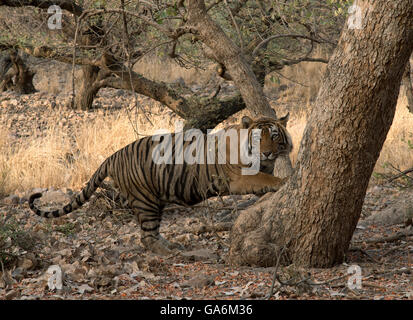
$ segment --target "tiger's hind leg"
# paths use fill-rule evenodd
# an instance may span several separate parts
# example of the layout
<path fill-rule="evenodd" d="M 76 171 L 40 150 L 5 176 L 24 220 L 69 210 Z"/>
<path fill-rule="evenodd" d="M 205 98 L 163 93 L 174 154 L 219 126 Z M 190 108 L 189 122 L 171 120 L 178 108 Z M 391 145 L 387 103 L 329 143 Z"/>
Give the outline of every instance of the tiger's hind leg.
<path fill-rule="evenodd" d="M 161 217 L 161 208 L 147 208 L 143 209 L 142 207 L 133 206 L 133 211 L 137 214 L 138 218 L 141 228 L 141 242 L 146 249 L 154 253 L 161 255 L 167 255 L 173 253 L 173 250 L 178 249 L 182 249 L 179 245 L 174 243 L 170 242 L 161 236 L 159 232 Z"/>

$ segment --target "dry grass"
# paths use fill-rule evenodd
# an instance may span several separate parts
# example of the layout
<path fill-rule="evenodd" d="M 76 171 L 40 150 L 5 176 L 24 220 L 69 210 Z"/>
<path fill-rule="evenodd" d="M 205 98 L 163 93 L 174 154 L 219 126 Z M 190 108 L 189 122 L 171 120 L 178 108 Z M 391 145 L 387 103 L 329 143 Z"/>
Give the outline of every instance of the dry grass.
<path fill-rule="evenodd" d="M 101 113 L 93 120 L 78 120 L 75 125 L 74 136 L 69 136 L 66 128 L 56 125 L 49 126 L 42 137 L 16 141 L 13 143 L 6 128 L 0 123 L 0 195 L 23 192 L 35 188 L 44 188 L 48 187 L 81 189 L 94 172 L 105 159 L 116 151 L 137 139 L 136 128 L 140 135 L 150 135 L 160 128 L 164 128 L 171 131 L 173 127 L 165 120 L 156 116 L 150 117 L 153 125 L 148 124 L 146 119 L 142 114 L 136 118 L 123 111 L 117 114 L 107 115 Z M 56 120 L 49 123 L 57 123 L 61 116 L 56 112 Z"/>
<path fill-rule="evenodd" d="M 117 114 L 108 115 L 100 114 L 93 120 L 83 120 L 77 122 L 74 136 L 68 136 L 67 130 L 52 124 L 47 130 L 46 135 L 41 138 L 30 138 L 25 140 L 13 141 L 6 127 L 0 123 L 0 195 L 27 191 L 33 188 L 42 187 L 47 187 L 80 189 L 107 156 L 136 139 L 136 134 L 130 120 L 137 121 L 122 111 Z M 310 85 L 306 87 L 295 85 L 283 92 L 278 102 L 291 111 L 291 118 L 288 127 L 293 139 L 294 145 L 292 156 L 293 163 L 295 162 L 301 139 L 306 123 L 306 113 L 310 108 L 318 90 L 318 86 L 321 81 L 324 65 L 316 63 L 308 63 L 286 69 L 283 73 L 285 76 Z M 394 121 L 375 168 L 375 172 L 395 172 L 385 164 L 390 163 L 401 170 L 413 167 L 413 149 L 409 148 L 408 141 L 413 141 L 413 115 L 409 113 L 406 107 L 406 98 L 401 96 L 398 102 L 396 114 Z M 140 114 L 138 122 L 139 134 L 153 134 L 155 130 L 160 128 L 173 129 L 173 117 L 163 112 L 156 112 L 151 105 L 151 124 Z M 58 112 L 54 123 L 58 123 Z M 281 110 L 279 114 L 284 114 L 285 110 Z M 300 107 L 291 108 L 294 104 Z M 282 83 L 290 82 L 284 79 Z"/>
<path fill-rule="evenodd" d="M 398 96 L 399 97 L 395 116 L 391 127 L 389 131 L 375 168 L 375 172 L 386 173 L 398 173 L 388 167 L 388 163 L 402 171 L 413 167 L 413 114 L 408 112 L 407 105 L 407 99 L 405 95 Z"/>
<path fill-rule="evenodd" d="M 326 65 L 321 63 L 301 63 L 303 64 L 286 67 L 282 72 L 283 77 L 280 76 L 280 84 L 289 85 L 289 88 L 283 92 L 280 98 L 280 102 L 291 102 L 291 100 L 300 102 L 299 107 L 308 110 L 311 106 L 311 104 L 315 99 L 319 89 L 322 78 L 326 68 Z"/>
<path fill-rule="evenodd" d="M 307 119 L 307 114 L 311 107 L 311 103 L 315 100 L 326 66 L 320 63 L 300 63 L 302 64 L 289 67 L 284 69 L 282 73 L 285 77 L 300 82 L 306 86 L 297 84 L 290 86 L 287 90 L 283 92 L 276 104 L 283 104 L 289 106 L 292 113 L 291 119 L 288 125 L 288 129 L 293 139 L 294 147 L 291 157 L 293 163 L 295 163 L 301 138 L 305 128 Z M 400 94 L 396 108 L 396 112 L 391 129 L 389 131 L 387 137 L 376 165 L 374 171 L 378 173 L 396 173 L 389 164 L 397 168 L 401 171 L 413 167 L 413 149 L 408 145 L 413 146 L 413 114 L 409 113 L 407 106 L 407 100 L 405 94 Z M 281 78 L 280 84 L 291 84 L 292 82 L 284 78 Z M 322 56 L 321 52 L 318 56 Z"/>
<path fill-rule="evenodd" d="M 406 98 L 403 94 L 399 99 L 396 108 L 396 112 L 392 126 L 389 131 L 385 142 L 381 151 L 380 156 L 376 164 L 374 171 L 378 173 L 397 173 L 389 164 L 397 168 L 402 171 L 413 167 L 413 114 L 409 113 L 406 103 Z M 300 143 L 307 121 L 306 115 L 300 112 L 297 116 L 293 114 L 287 128 L 291 135 L 294 144 L 294 148 L 291 157 L 293 164 L 295 163 Z"/>
<path fill-rule="evenodd" d="M 144 57 L 135 65 L 134 70 L 135 71 L 150 79 L 157 81 L 170 82 L 174 82 L 181 79 L 188 85 L 198 85 L 206 84 L 212 77 L 215 77 L 214 65 L 211 65 L 204 70 L 195 68 L 188 69 L 179 65 L 171 59 L 165 56 L 161 58 L 155 56 L 149 55 Z"/>
<path fill-rule="evenodd" d="M 74 137 L 69 137 L 65 130 L 57 126 L 52 126 L 47 129 L 46 136 L 19 142 L 13 145 L 7 139 L 8 135 L 4 127 L 0 127 L 0 194 L 7 194 L 26 191 L 38 187 L 52 187 L 59 188 L 66 187 L 78 190 L 84 185 L 107 156 L 136 139 L 136 135 L 125 112 L 117 115 L 101 116 L 94 120 L 80 122 Z M 394 122 L 383 148 L 375 169 L 376 172 L 395 172 L 384 164 L 389 163 L 401 170 L 413 167 L 413 149 L 409 148 L 407 140 L 413 141 L 413 115 L 408 113 L 403 96 L 399 101 Z M 293 163 L 295 163 L 301 139 L 306 123 L 306 116 L 297 117 L 293 115 L 287 127 L 293 138 L 294 149 L 291 155 Z M 158 121 L 153 127 L 140 128 L 140 134 L 152 134 L 155 127 L 160 129 L 162 121 Z"/>
<path fill-rule="evenodd" d="M 66 187 L 78 189 L 82 187 L 83 183 L 88 180 L 93 173 L 106 157 L 135 139 L 133 131 L 125 115 L 100 117 L 92 121 L 78 123 L 78 129 L 74 137 L 69 137 L 63 128 L 56 126 L 52 126 L 47 129 L 46 135 L 40 138 L 34 138 L 12 144 L 4 139 L 6 135 L 2 134 L 3 139 L 0 142 L 0 180 L 0 193 L 9 193 L 28 190 L 37 187 Z M 0 128 L 0 132 L 5 132 L 4 128 Z"/>
<path fill-rule="evenodd" d="M 293 149 L 290 155 L 291 160 L 293 165 L 294 166 L 297 159 L 298 152 L 300 145 L 301 139 L 307 122 L 307 118 L 305 114 L 301 113 L 297 116 L 293 114 L 291 117 L 287 126 L 287 129 L 291 136 L 293 143 Z"/>
<path fill-rule="evenodd" d="M 5 154 L 8 149 L 8 132 L 6 128 L 0 125 L 0 197 L 3 195 L 7 194 L 9 189 L 8 190 L 9 170 L 10 172 L 9 166 L 10 168 L 9 160 L 8 156 Z"/>

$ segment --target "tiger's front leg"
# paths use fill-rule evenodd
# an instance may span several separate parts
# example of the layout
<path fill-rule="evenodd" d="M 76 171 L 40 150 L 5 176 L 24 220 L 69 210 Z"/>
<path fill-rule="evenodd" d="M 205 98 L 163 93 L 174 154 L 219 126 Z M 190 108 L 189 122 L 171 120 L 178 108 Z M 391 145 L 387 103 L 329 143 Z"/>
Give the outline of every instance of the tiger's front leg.
<path fill-rule="evenodd" d="M 182 249 L 179 245 L 174 243 L 170 242 L 161 236 L 159 232 L 161 217 L 160 212 L 143 211 L 143 210 L 134 209 L 135 215 L 137 213 L 141 228 L 141 242 L 144 247 L 148 250 L 156 254 L 163 255 L 168 255 L 172 253 L 176 249 Z"/>
<path fill-rule="evenodd" d="M 275 177 L 269 174 L 259 172 L 254 175 L 241 175 L 230 181 L 229 185 L 231 194 L 249 194 L 247 193 L 261 194 L 278 191 L 288 178 L 282 178 Z"/>

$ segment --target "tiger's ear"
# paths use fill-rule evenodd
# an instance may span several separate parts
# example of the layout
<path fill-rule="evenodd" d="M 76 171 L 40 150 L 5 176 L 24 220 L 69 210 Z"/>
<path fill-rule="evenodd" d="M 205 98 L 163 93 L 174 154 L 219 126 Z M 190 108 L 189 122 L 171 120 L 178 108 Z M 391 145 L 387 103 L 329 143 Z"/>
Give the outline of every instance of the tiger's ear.
<path fill-rule="evenodd" d="M 277 121 L 281 123 L 284 127 L 286 127 L 289 119 L 289 112 L 283 117 L 278 119 Z"/>
<path fill-rule="evenodd" d="M 250 117 L 246 116 L 243 116 L 241 120 L 241 127 L 245 129 L 249 128 L 251 125 L 253 121 Z"/>

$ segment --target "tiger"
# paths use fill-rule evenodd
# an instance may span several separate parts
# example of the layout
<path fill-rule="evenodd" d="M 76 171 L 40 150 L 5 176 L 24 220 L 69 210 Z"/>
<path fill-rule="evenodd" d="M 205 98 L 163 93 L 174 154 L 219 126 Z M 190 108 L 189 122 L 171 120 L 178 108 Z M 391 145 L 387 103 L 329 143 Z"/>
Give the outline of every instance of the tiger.
<path fill-rule="evenodd" d="M 41 192 L 32 194 L 29 199 L 29 207 L 36 215 L 46 218 L 54 218 L 64 216 L 79 208 L 88 201 L 106 177 L 110 177 L 119 191 L 121 198 L 126 200 L 129 209 L 137 216 L 141 231 L 141 242 L 145 249 L 164 256 L 176 249 L 182 249 L 178 244 L 172 243 L 163 238 L 159 231 L 162 213 L 165 206 L 169 204 L 187 205 L 193 205 L 211 197 L 219 195 L 240 194 L 262 194 L 272 191 L 277 191 L 283 185 L 287 178 L 282 179 L 274 176 L 273 171 L 275 159 L 281 155 L 289 155 L 293 147 L 291 137 L 286 129 L 289 113 L 286 116 L 278 119 L 263 117 L 254 120 L 247 116 L 242 117 L 241 122 L 226 127 L 221 131 L 229 133 L 228 129 L 235 129 L 239 138 L 241 129 L 246 129 L 247 134 L 243 141 L 238 141 L 238 147 L 244 146 L 250 153 L 255 140 L 259 147 L 259 171 L 255 174 L 242 174 L 242 170 L 250 167 L 252 163 L 232 163 L 226 158 L 225 163 L 220 163 L 216 158 L 214 164 L 203 161 L 196 163 L 178 163 L 171 162 L 157 163 L 154 159 L 154 152 L 158 150 L 161 143 L 166 142 L 159 135 L 147 136 L 133 142 L 108 157 L 95 172 L 82 190 L 75 196 L 71 202 L 59 209 L 51 211 L 44 211 L 35 206 L 34 201 L 42 196 Z M 171 156 L 172 160 L 176 160 L 176 151 L 179 147 L 175 140 L 177 132 L 171 134 L 170 146 L 172 150 Z M 191 141 L 184 141 L 181 147 L 183 152 L 188 151 L 190 147 Z M 211 144 L 204 143 L 204 159 Z M 225 151 L 229 156 L 229 149 L 227 144 Z M 207 139 L 208 135 L 204 135 L 203 139 Z"/>

